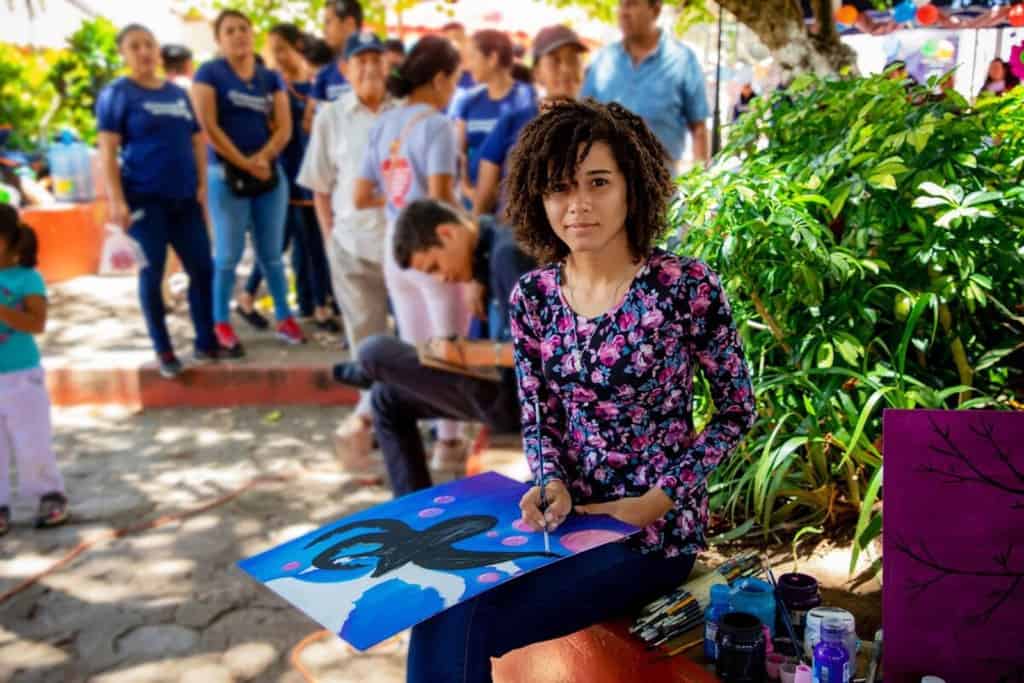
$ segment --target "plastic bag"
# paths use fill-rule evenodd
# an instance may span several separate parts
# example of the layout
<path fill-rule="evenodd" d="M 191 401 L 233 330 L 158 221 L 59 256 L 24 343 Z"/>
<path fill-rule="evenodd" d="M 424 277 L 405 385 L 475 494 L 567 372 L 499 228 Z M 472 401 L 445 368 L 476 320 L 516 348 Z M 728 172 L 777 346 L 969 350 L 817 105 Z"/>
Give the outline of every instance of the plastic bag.
<path fill-rule="evenodd" d="M 146 267 L 148 263 L 140 244 L 126 233 L 121 227 L 114 224 L 106 224 L 106 230 L 107 234 L 102 249 L 99 271 L 101 275 L 120 275 L 133 274 Z"/>

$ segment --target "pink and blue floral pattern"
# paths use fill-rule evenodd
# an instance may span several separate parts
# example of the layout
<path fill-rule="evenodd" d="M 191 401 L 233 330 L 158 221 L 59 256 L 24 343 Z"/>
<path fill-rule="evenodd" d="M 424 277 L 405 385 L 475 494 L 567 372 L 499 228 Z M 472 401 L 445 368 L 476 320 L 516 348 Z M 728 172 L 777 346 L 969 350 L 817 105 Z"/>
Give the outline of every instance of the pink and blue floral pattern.
<path fill-rule="evenodd" d="M 750 377 L 728 304 L 717 275 L 703 262 L 654 250 L 617 307 L 591 320 L 573 313 L 562 292 L 560 263 L 523 275 L 511 297 L 511 319 L 525 449 L 534 477 L 538 477 L 538 437 L 544 449 L 544 479 L 558 478 L 567 485 L 576 504 L 608 501 L 644 493 L 658 485 L 675 503 L 675 508 L 636 537 L 643 552 L 660 551 L 669 557 L 704 549 L 708 512 L 707 476 L 736 446 L 757 417 Z M 698 364 L 709 382 L 717 412 L 701 433 L 695 435 L 692 415 L 693 375 Z"/>

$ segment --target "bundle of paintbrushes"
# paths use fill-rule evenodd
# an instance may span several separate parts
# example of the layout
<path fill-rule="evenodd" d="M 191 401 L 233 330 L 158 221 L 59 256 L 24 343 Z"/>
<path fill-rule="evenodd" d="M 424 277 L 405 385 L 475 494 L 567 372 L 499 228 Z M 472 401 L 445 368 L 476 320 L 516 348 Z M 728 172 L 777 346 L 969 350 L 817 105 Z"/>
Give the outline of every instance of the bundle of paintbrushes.
<path fill-rule="evenodd" d="M 637 620 L 629 630 L 651 647 L 659 646 L 703 623 L 703 608 L 694 596 L 683 586 L 672 593 L 646 606 Z"/>
<path fill-rule="evenodd" d="M 762 569 L 762 562 L 760 557 L 756 551 L 747 551 L 725 562 L 716 569 L 719 574 L 723 576 L 730 585 L 739 579 L 747 577 L 752 577 L 761 573 Z"/>
<path fill-rule="evenodd" d="M 704 620 L 704 610 L 709 602 L 710 586 L 716 583 L 731 583 L 741 578 L 757 575 L 761 572 L 761 559 L 755 551 L 749 551 L 723 563 L 712 572 L 692 581 L 646 606 L 629 631 L 651 647 L 657 647 L 701 625 Z"/>

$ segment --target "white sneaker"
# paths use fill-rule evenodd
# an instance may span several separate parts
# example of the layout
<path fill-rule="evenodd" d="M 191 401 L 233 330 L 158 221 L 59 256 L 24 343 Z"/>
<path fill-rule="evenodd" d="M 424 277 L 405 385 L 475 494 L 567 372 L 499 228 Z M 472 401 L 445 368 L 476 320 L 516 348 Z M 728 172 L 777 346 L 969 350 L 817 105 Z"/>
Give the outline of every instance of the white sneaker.
<path fill-rule="evenodd" d="M 438 472 L 465 473 L 470 447 L 469 443 L 463 439 L 459 439 L 450 444 L 440 440 L 434 443 L 430 465 L 431 469 Z"/>

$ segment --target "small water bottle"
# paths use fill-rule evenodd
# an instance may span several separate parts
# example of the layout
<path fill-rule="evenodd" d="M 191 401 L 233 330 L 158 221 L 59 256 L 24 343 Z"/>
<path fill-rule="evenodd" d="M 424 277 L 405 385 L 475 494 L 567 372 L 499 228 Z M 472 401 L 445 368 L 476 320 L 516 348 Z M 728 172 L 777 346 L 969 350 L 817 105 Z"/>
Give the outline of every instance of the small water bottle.
<path fill-rule="evenodd" d="M 813 664 L 813 683 L 849 683 L 851 679 L 851 665 L 850 656 L 844 644 L 846 629 L 842 621 L 835 619 L 828 619 L 821 623 L 821 641 L 814 647 Z"/>
<path fill-rule="evenodd" d="M 711 603 L 705 610 L 704 654 L 708 661 L 716 661 L 718 653 L 716 639 L 720 618 L 730 611 L 730 589 L 728 585 L 716 584 L 711 587 Z"/>
<path fill-rule="evenodd" d="M 75 197 L 74 174 L 72 155 L 72 148 L 74 141 L 73 135 L 70 130 L 65 129 L 61 133 L 56 142 L 50 147 L 48 157 L 53 185 L 53 191 L 55 198 L 59 201 L 72 201 Z"/>

